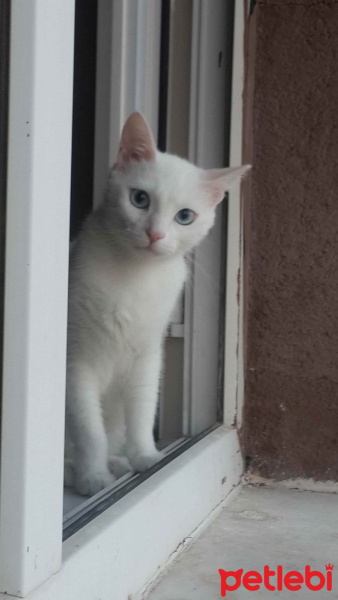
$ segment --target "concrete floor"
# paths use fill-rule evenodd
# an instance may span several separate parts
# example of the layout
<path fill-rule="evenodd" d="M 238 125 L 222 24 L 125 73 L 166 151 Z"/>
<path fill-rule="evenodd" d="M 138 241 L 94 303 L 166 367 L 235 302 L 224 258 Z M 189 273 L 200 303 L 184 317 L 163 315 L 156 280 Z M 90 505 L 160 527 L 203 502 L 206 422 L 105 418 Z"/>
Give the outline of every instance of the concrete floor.
<path fill-rule="evenodd" d="M 248 571 L 253 570 L 263 575 L 264 566 L 268 565 L 274 572 L 279 564 L 283 567 L 283 577 L 287 571 L 299 571 L 304 577 L 305 565 L 326 575 L 325 565 L 329 563 L 335 565 L 332 574 L 332 592 L 327 591 L 326 582 L 322 591 L 310 591 L 303 582 L 300 591 L 290 591 L 283 585 L 282 591 L 268 591 L 262 582 L 259 590 L 254 592 L 246 590 L 242 583 L 236 591 L 226 591 L 226 598 L 240 600 L 245 598 L 271 600 L 275 598 L 302 600 L 338 599 L 338 496 L 335 494 L 256 487 L 244 487 L 233 501 L 180 557 L 167 574 L 149 594 L 148 600 L 221 600 L 221 578 L 217 569 L 228 571 L 244 569 L 243 575 Z M 276 585 L 276 576 L 270 575 L 270 585 Z M 319 579 L 315 577 L 310 581 L 314 585 L 319 583 Z M 234 578 L 228 577 L 229 586 L 235 583 Z"/>

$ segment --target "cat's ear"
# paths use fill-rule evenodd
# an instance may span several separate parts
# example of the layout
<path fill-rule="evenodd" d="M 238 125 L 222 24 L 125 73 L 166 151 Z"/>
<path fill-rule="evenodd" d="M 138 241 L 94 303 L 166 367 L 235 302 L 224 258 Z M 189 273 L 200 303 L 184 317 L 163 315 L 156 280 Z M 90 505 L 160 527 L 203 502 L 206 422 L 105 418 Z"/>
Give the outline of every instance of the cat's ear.
<path fill-rule="evenodd" d="M 117 160 L 117 169 L 122 170 L 127 166 L 130 161 L 154 160 L 156 155 L 156 146 L 152 134 L 148 125 L 142 115 L 138 112 L 134 112 L 128 118 L 123 128 L 121 136 L 119 153 Z"/>
<path fill-rule="evenodd" d="M 212 204 L 217 205 L 223 198 L 225 193 L 230 187 L 234 183 L 242 178 L 252 166 L 248 165 L 243 165 L 238 167 L 232 167 L 221 169 L 214 169 L 205 171 L 204 176 L 203 187 L 207 190 L 208 194 L 211 199 Z"/>

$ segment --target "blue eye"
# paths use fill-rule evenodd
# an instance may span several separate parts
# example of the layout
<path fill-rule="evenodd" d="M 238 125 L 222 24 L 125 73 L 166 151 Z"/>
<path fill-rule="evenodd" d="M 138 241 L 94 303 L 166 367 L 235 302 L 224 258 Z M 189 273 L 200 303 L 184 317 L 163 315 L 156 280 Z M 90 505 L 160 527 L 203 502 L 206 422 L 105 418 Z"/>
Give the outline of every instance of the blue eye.
<path fill-rule="evenodd" d="M 146 209 L 149 207 L 150 201 L 148 194 L 145 191 L 137 189 L 133 189 L 132 191 L 131 189 L 130 199 L 131 203 L 137 208 L 142 209 Z"/>
<path fill-rule="evenodd" d="M 195 212 L 189 209 L 186 208 L 181 210 L 175 215 L 175 221 L 181 225 L 190 225 L 194 220 L 195 216 Z"/>

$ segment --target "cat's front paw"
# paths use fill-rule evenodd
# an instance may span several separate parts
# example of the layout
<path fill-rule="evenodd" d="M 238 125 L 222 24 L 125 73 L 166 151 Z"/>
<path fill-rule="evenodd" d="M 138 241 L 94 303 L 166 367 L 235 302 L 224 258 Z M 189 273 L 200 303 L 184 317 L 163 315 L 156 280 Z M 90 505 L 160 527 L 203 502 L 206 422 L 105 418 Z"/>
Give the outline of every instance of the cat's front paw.
<path fill-rule="evenodd" d="M 85 496 L 92 496 L 107 487 L 111 485 L 116 479 L 112 473 L 108 471 L 100 471 L 80 473 L 75 473 L 75 487 L 78 493 Z"/>
<path fill-rule="evenodd" d="M 109 469 L 110 469 L 117 479 L 128 473 L 132 472 L 132 468 L 130 463 L 126 457 L 113 455 L 109 457 L 108 462 Z"/>
<path fill-rule="evenodd" d="M 156 450 L 151 453 L 143 454 L 136 454 L 129 456 L 129 460 L 134 470 L 138 472 L 142 472 L 147 470 L 160 461 L 165 457 L 164 453 Z"/>

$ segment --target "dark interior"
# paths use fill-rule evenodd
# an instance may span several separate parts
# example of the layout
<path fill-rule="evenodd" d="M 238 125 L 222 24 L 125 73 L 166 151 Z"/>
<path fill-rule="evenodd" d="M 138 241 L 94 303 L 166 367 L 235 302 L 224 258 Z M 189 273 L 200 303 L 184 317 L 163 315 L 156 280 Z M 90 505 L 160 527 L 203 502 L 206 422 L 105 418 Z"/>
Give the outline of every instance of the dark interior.
<path fill-rule="evenodd" d="M 75 237 L 83 220 L 92 208 L 93 196 L 93 184 L 95 117 L 96 52 L 97 22 L 97 0 L 86 2 L 82 0 L 76 0 L 75 19 L 74 75 L 73 107 L 72 160 L 71 193 L 71 207 L 70 230 L 71 240 Z"/>

